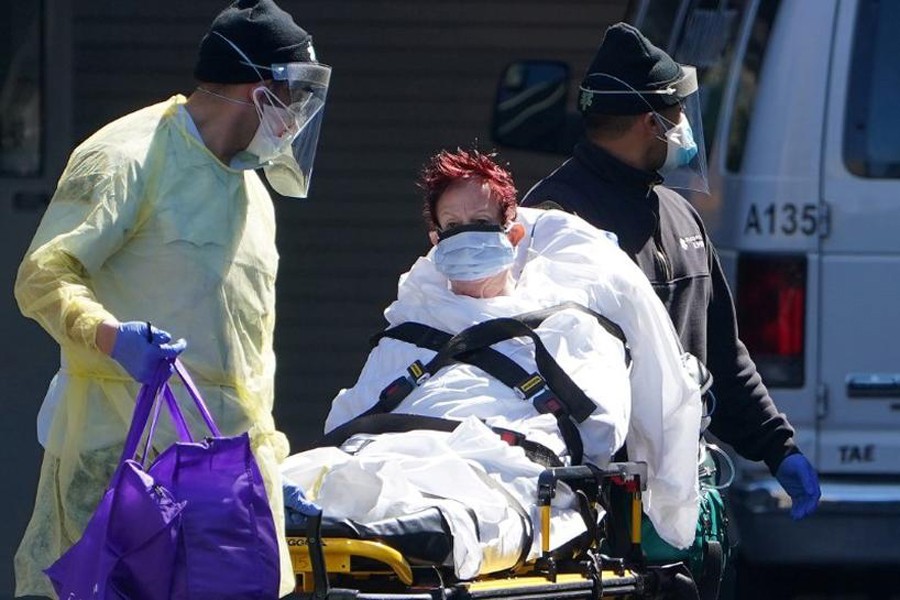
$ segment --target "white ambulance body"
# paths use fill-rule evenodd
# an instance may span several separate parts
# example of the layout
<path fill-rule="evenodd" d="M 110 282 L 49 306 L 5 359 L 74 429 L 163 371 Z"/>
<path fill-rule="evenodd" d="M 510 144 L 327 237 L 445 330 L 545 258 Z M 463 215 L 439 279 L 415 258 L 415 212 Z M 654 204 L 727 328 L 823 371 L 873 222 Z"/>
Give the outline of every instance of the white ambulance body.
<path fill-rule="evenodd" d="M 789 499 L 762 464 L 737 460 L 737 475 L 730 491 L 731 513 L 739 528 L 741 559 L 754 564 L 900 565 L 900 0 L 632 0 L 627 18 L 678 61 L 699 67 L 711 193 L 689 197 L 701 213 L 717 247 L 735 296 L 740 332 L 775 401 L 797 430 L 796 441 L 819 470 L 824 495 L 817 515 L 794 524 L 789 518 Z M 500 81 L 493 128 L 495 140 L 506 146 L 555 152 L 570 150 L 579 128 L 564 98 L 582 76 L 553 61 L 528 61 L 511 65 Z M 556 124 L 557 138 L 548 137 L 547 123 Z"/>
<path fill-rule="evenodd" d="M 900 564 L 900 278 L 900 2 L 865 0 L 762 0 L 749 3 L 734 46 L 733 58 L 723 88 L 709 167 L 712 196 L 694 199 L 718 248 L 735 295 L 741 334 L 776 402 L 798 430 L 797 441 L 819 469 L 824 497 L 816 517 L 790 524 L 784 495 L 760 465 L 742 463 L 731 497 L 741 536 L 741 554 L 746 561 L 765 563 Z"/>
<path fill-rule="evenodd" d="M 664 29 L 671 18 L 666 49 L 679 61 L 700 63 L 703 76 L 711 196 L 692 196 L 715 242 L 735 296 L 741 334 L 777 404 L 797 429 L 797 441 L 819 470 L 824 494 L 816 517 L 792 524 L 787 511 L 789 500 L 761 463 L 738 462 L 738 476 L 730 493 L 732 513 L 739 527 L 741 559 L 756 564 L 900 564 L 900 2 L 893 0 L 782 0 L 650 2 L 633 2 L 631 20 L 644 29 Z"/>

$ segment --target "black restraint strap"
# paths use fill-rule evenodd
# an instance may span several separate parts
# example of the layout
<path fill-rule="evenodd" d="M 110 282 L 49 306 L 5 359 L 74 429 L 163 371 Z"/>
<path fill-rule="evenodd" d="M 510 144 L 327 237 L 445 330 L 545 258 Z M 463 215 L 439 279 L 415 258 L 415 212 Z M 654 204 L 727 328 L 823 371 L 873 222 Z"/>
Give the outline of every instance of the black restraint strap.
<path fill-rule="evenodd" d="M 631 359 L 627 341 L 620 327 L 598 313 L 573 302 L 563 304 L 505 319 L 496 319 L 475 325 L 454 336 L 448 333 L 420 323 L 407 322 L 384 331 L 372 337 L 370 341 L 373 347 L 385 336 L 435 351 L 437 355 L 425 366 L 417 362 L 409 368 L 411 377 L 398 378 L 382 392 L 377 403 L 360 416 L 365 417 L 394 410 L 414 388 L 420 375 L 434 376 L 441 368 L 458 361 L 475 366 L 521 394 L 531 385 L 533 391 L 523 396 L 530 399 L 545 387 L 541 377 L 529 374 L 510 358 L 490 347 L 494 343 L 515 337 L 529 337 L 534 343 L 538 370 L 555 397 L 546 394 L 533 400 L 539 412 L 551 412 L 555 417 L 574 464 L 580 464 L 583 454 L 583 444 L 576 425 L 569 416 L 582 423 L 593 411 L 596 406 L 558 365 L 533 329 L 554 314 L 563 310 L 576 310 L 592 316 L 610 333 L 622 341 L 625 348 L 626 364 L 630 364 Z"/>
<path fill-rule="evenodd" d="M 440 346 L 428 348 L 439 353 L 422 370 L 432 376 L 445 366 L 457 361 L 473 365 L 515 390 L 523 388 L 523 384 L 536 379 L 513 360 L 489 346 L 479 345 L 477 340 L 467 347 L 469 328 L 452 338 L 447 333 L 419 323 L 407 322 L 385 331 L 376 338 L 389 337 L 421 346 L 426 342 L 435 343 L 447 336 L 451 338 Z M 555 372 L 547 377 L 549 387 L 558 397 L 547 394 L 534 398 L 535 408 L 540 412 L 551 412 L 554 417 L 573 464 L 580 465 L 584 457 L 584 444 L 577 426 L 569 416 L 568 404 L 563 395 L 575 390 L 582 396 L 578 400 L 589 402 L 590 406 L 581 405 L 581 413 L 586 419 L 596 406 L 559 366 L 546 349 L 538 336 L 528 326 L 513 320 L 515 330 L 527 331 L 535 342 L 537 357 L 543 351 L 545 362 L 555 367 Z M 409 377 L 399 377 L 383 390 L 377 403 L 359 416 L 368 417 L 393 411 L 416 387 Z M 497 342 L 517 336 L 507 334 L 495 325 L 489 325 L 491 332 L 500 332 Z M 464 347 L 460 350 L 450 344 L 460 344 Z M 452 347 L 451 354 L 441 352 Z M 534 462 L 546 463 L 548 459 L 538 460 Z M 535 395 L 542 390 L 535 386 Z M 497 323 L 493 320 L 484 323 Z"/>
<path fill-rule="evenodd" d="M 476 366 L 486 373 L 502 382 L 510 388 L 514 388 L 528 378 L 530 374 L 511 359 L 493 348 L 486 347 L 470 352 L 464 353 L 456 357 L 456 361 Z M 381 332 L 371 337 L 370 342 L 373 348 L 384 337 L 403 341 L 436 352 L 440 351 L 454 336 L 451 334 L 417 322 L 406 322 Z M 393 407 L 383 412 L 388 412 L 397 406 Z"/>
<path fill-rule="evenodd" d="M 452 432 L 460 425 L 461 421 L 428 416 L 398 413 L 384 413 L 357 417 L 334 429 L 318 440 L 302 450 L 328 446 L 340 447 L 343 443 L 354 435 L 362 433 L 373 434 L 409 432 L 415 430 L 428 430 Z M 490 428 L 500 436 L 502 440 L 512 445 L 522 447 L 527 457 L 535 463 L 548 467 L 559 467 L 563 466 L 558 456 L 544 445 L 527 439 L 520 433 L 497 427 Z"/>
<path fill-rule="evenodd" d="M 505 384 L 513 389 L 529 375 L 519 365 L 501 353 L 490 347 L 485 347 L 472 352 L 465 353 L 456 357 L 457 361 L 476 366 Z M 370 338 L 370 345 L 373 349 L 384 337 L 395 339 L 438 352 L 453 338 L 452 334 L 417 322 L 406 322 L 378 333 Z M 624 332 L 617 324 L 600 314 L 575 302 L 567 302 L 555 306 L 515 316 L 514 318 L 533 328 L 540 326 L 547 318 L 563 310 L 575 310 L 590 315 L 607 331 L 623 343 L 627 366 L 631 363 L 631 354 Z"/>
<path fill-rule="evenodd" d="M 433 327 L 416 322 L 409 321 L 387 329 L 374 335 L 370 339 L 370 347 L 373 348 L 385 337 L 406 342 L 422 348 L 430 349 L 436 352 L 452 338 L 452 334 L 446 332 Z"/>
<path fill-rule="evenodd" d="M 493 319 L 482 324 L 482 330 L 497 338 L 484 345 L 477 339 L 469 340 L 471 327 L 455 336 L 419 323 L 409 322 L 390 329 L 372 338 L 375 343 L 383 337 L 389 337 L 422 346 L 427 342 L 438 354 L 422 369 L 431 375 L 453 362 L 464 362 L 478 367 L 486 373 L 513 389 L 521 389 L 523 383 L 534 378 L 510 358 L 490 347 L 490 344 L 517 336 L 511 335 L 500 325 L 486 325 L 498 321 Z M 573 464 L 580 464 L 583 459 L 583 442 L 576 425 L 569 416 L 568 404 L 562 396 L 576 390 L 590 406 L 580 405 L 585 418 L 594 410 L 595 405 L 558 365 L 546 350 L 539 338 L 528 326 L 512 319 L 514 329 L 534 339 L 536 347 L 536 356 L 544 356 L 543 364 L 550 364 L 554 372 L 547 377 L 547 385 L 559 398 L 549 396 L 542 405 L 537 397 L 534 404 L 539 411 L 553 413 Z M 414 388 L 414 384 L 404 376 L 396 380 L 382 392 L 377 403 L 360 416 L 366 417 L 392 412 Z M 541 366 L 542 362 L 538 359 L 538 366 L 542 373 Z M 546 463 L 547 458 L 536 462 Z M 457 343 L 464 347 L 457 348 Z"/>
<path fill-rule="evenodd" d="M 493 348 L 487 347 L 458 355 L 455 361 L 473 365 L 513 389 L 532 376 L 511 359 Z M 385 337 L 409 343 L 438 353 L 454 336 L 448 333 L 418 322 L 406 322 L 375 335 L 371 339 L 373 346 Z M 403 376 L 393 382 L 381 392 L 378 402 L 360 416 L 365 416 L 391 412 L 411 393 L 415 386 L 409 377 Z M 419 365 L 423 372 L 432 375 L 439 369 L 429 370 L 425 365 Z"/>
<path fill-rule="evenodd" d="M 442 368 L 456 361 L 459 357 L 503 341 L 517 337 L 529 337 L 535 346 L 535 358 L 538 370 L 572 417 L 578 422 L 582 422 L 596 409 L 596 405 L 570 378 L 547 350 L 540 337 L 532 328 L 515 318 L 498 318 L 473 325 L 453 337 L 426 366 L 426 370 L 433 374 Z"/>
<path fill-rule="evenodd" d="M 460 421 L 421 415 L 413 415 L 398 413 L 382 413 L 384 414 L 361 415 L 335 428 L 311 444 L 307 449 L 322 447 L 339 447 L 348 439 L 354 435 L 361 433 L 374 434 L 407 432 L 420 429 L 451 432 L 459 425 Z"/>
<path fill-rule="evenodd" d="M 624 346 L 626 365 L 630 365 L 632 360 L 629 346 L 624 332 L 619 325 L 602 315 L 586 307 L 575 302 L 566 302 L 561 304 L 546 308 L 518 315 L 514 317 L 533 328 L 537 327 L 545 321 L 549 317 L 563 310 L 575 310 L 586 314 L 592 317 L 609 333 L 620 340 Z"/>

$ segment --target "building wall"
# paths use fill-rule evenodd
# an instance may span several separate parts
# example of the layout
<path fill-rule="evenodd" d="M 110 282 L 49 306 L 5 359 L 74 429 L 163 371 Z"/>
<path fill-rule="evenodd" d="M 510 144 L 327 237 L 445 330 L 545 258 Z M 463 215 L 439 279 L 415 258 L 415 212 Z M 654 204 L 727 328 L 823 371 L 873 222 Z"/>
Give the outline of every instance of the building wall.
<path fill-rule="evenodd" d="M 277 200 L 280 262 L 276 346 L 278 358 L 276 420 L 297 448 L 318 436 L 331 399 L 339 389 L 353 384 L 368 351 L 368 337 L 382 328 L 384 307 L 396 296 L 396 279 L 427 247 L 414 180 L 424 161 L 437 149 L 474 146 L 490 150 L 489 123 L 496 82 L 505 64 L 519 58 L 550 58 L 570 62 L 574 74 L 582 73 L 606 26 L 624 16 L 626 0 L 281 0 L 280 4 L 313 34 L 319 59 L 335 68 L 309 200 Z M 197 44 L 213 15 L 226 3 L 218 1 L 147 2 L 142 0 L 72 0 L 72 147 L 106 122 L 129 111 L 193 88 L 191 73 Z M 36 410 L 51 364 L 25 392 L 35 396 L 14 418 L 21 421 L 17 443 L 29 451 L 21 467 L 23 484 L 6 497 L 7 515 L 16 515 L 0 543 L 0 598 L 12 596 L 11 559 L 33 501 L 38 456 L 32 430 Z M 523 193 L 562 158 L 502 151 Z M 44 338 L 40 356 L 53 356 L 51 345 Z"/>

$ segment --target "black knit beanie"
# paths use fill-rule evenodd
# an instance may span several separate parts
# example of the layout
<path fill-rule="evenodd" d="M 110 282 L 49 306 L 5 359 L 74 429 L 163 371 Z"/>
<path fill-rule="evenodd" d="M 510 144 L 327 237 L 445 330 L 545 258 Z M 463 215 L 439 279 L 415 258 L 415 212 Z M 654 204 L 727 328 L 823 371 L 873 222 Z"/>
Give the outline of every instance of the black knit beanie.
<path fill-rule="evenodd" d="M 681 66 L 662 50 L 654 45 L 636 28 L 626 23 L 618 23 L 609 27 L 582 82 L 579 97 L 579 108 L 583 114 L 595 113 L 613 115 L 628 115 L 660 110 L 678 103 L 679 97 L 674 95 L 622 93 L 592 94 L 589 91 L 608 92 L 620 92 L 656 90 L 667 88 L 682 79 L 684 72 Z"/>
<path fill-rule="evenodd" d="M 258 73 L 252 66 L 244 64 L 246 60 L 222 36 L 239 48 L 254 64 L 268 67 L 273 64 L 316 61 L 311 36 L 295 23 L 291 15 L 280 8 L 271 0 L 236 0 L 216 17 L 201 42 L 194 75 L 197 80 L 204 82 L 234 84 L 260 81 L 260 72 L 264 78 L 269 78 L 269 72 L 261 68 Z"/>

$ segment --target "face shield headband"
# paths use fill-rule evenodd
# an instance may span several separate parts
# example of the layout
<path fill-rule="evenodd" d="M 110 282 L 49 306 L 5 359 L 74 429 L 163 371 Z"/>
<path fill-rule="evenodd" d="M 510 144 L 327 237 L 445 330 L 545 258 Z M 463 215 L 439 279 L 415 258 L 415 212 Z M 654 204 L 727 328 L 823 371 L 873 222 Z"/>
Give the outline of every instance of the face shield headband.
<path fill-rule="evenodd" d="M 260 127 L 246 151 L 259 158 L 250 168 L 262 167 L 267 179 L 276 192 L 284 196 L 300 198 L 307 198 L 330 78 L 331 67 L 317 63 L 297 62 L 266 66 L 254 64 L 233 42 L 216 32 L 226 42 L 242 57 L 242 64 L 252 67 L 262 80 L 273 79 L 275 91 L 263 85 L 254 90 L 253 102 L 260 120 Z M 270 77 L 263 76 L 263 71 L 269 71 Z M 309 55 L 314 56 L 311 46 Z"/>
<path fill-rule="evenodd" d="M 607 73 L 591 73 L 586 78 L 586 82 L 596 78 L 611 79 L 626 88 L 621 90 L 594 90 L 582 84 L 580 88 L 580 102 L 585 109 L 591 106 L 594 95 L 635 95 L 643 101 L 666 132 L 662 138 L 667 144 L 666 160 L 660 169 L 664 185 L 673 188 L 709 194 L 702 115 L 695 67 L 682 65 L 684 73 L 682 78 L 663 89 L 637 90 L 622 79 Z M 663 95 L 675 100 L 680 104 L 683 115 L 676 124 L 661 115 L 648 98 Z"/>

